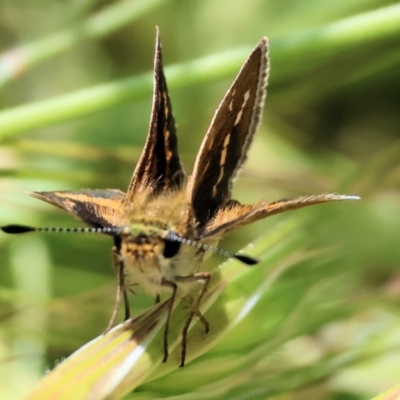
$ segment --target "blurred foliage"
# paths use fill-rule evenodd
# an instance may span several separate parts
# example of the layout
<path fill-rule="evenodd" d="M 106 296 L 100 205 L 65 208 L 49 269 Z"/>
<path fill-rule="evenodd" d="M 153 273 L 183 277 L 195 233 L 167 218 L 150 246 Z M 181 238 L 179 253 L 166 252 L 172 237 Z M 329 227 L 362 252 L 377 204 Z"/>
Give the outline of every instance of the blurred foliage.
<path fill-rule="evenodd" d="M 356 400 L 370 398 L 399 382 L 400 346 L 400 276 L 398 272 L 400 220 L 399 108 L 400 56 L 395 26 L 400 26 L 400 2 L 382 0 L 322 1 L 271 0 L 155 1 L 74 0 L 67 2 L 44 0 L 15 2 L 0 0 L 0 48 L 4 55 L 0 65 L 1 101 L 0 126 L 0 224 L 19 223 L 43 226 L 76 226 L 80 224 L 60 211 L 25 195 L 23 191 L 92 188 L 118 188 L 125 191 L 145 139 L 151 104 L 151 73 L 156 25 L 160 28 L 169 87 L 178 126 L 180 152 L 188 172 L 214 111 L 248 53 L 263 35 L 270 37 L 271 74 L 264 119 L 235 190 L 235 198 L 246 202 L 324 192 L 337 192 L 361 195 L 363 201 L 324 205 L 291 213 L 258 223 L 226 237 L 220 246 L 235 251 L 262 234 L 293 220 L 294 232 L 306 251 L 320 251 L 316 261 L 299 263 L 282 275 L 251 313 L 210 351 L 178 371 L 138 387 L 135 398 L 166 397 L 191 392 L 193 398 L 249 398 Z M 53 365 L 102 331 L 110 318 L 116 284 L 111 265 L 109 238 L 73 235 L 0 236 L 0 398 L 18 399 Z M 96 93 L 97 85 L 117 83 L 119 88 L 131 80 L 141 93 L 127 92 L 96 111 L 79 103 L 74 110 L 63 102 L 68 94 Z M 185 76 L 175 73 L 189 67 L 191 61 L 214 54 L 220 56 L 222 72 Z M 16 129 L 25 122 L 22 105 L 41 104 L 41 122 L 54 104 L 65 104 L 65 113 L 35 125 L 33 112 L 31 128 Z M 152 304 L 153 300 L 143 294 L 130 298 L 135 313 Z M 1 134 L 1 115 L 11 115 L 9 122 L 15 129 L 13 135 Z M 225 358 L 218 371 L 213 372 L 213 355 Z M 238 49 L 240 55 L 224 63 L 226 51 Z M 228 366 L 250 355 L 237 370 Z M 264 354 L 256 363 L 256 354 Z"/>

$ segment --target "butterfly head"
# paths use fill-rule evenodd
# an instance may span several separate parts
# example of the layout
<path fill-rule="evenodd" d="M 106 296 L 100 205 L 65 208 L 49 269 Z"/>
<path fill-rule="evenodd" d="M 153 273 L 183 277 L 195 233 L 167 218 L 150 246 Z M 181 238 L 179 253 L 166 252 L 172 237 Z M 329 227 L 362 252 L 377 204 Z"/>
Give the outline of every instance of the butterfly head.
<path fill-rule="evenodd" d="M 181 246 L 181 242 L 172 239 L 170 232 L 164 229 L 152 226 L 148 226 L 143 224 L 132 224 L 123 228 L 119 237 L 120 243 L 120 250 L 123 257 L 131 257 L 135 259 L 150 259 L 154 257 L 159 258 L 170 259 L 174 257 L 179 253 Z"/>

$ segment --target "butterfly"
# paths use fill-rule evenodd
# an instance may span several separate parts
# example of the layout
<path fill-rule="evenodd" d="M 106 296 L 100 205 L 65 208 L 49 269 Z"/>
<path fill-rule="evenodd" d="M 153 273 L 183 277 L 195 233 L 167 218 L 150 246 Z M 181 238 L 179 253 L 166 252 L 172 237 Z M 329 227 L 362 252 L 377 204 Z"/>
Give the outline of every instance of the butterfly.
<path fill-rule="evenodd" d="M 232 198 L 232 186 L 245 161 L 255 133 L 261 121 L 269 72 L 268 41 L 265 37 L 261 39 L 249 55 L 216 111 L 198 152 L 191 175 L 187 177 L 179 157 L 177 132 L 162 62 L 160 37 L 157 29 L 154 65 L 154 86 L 150 125 L 143 151 L 135 169 L 126 193 L 116 189 L 39 192 L 31 192 L 31 196 L 47 202 L 68 212 L 88 224 L 92 229 L 113 237 L 113 263 L 118 281 L 115 306 L 107 331 L 113 327 L 122 297 L 125 305 L 125 320 L 131 317 L 127 291 L 132 285 L 139 284 L 159 302 L 162 292 L 170 292 L 167 319 L 164 330 L 164 363 L 168 357 L 168 332 L 171 315 L 177 299 L 191 292 L 198 281 L 203 284 L 191 305 L 188 317 L 182 331 L 181 367 L 185 365 L 188 332 L 193 317 L 198 317 L 208 333 L 210 325 L 199 309 L 211 279 L 210 273 L 202 270 L 202 264 L 211 252 L 218 251 L 217 245 L 221 237 L 230 231 L 272 215 L 308 206 L 332 201 L 359 198 L 355 196 L 328 194 L 305 196 L 271 202 L 261 201 L 255 204 L 243 204 Z M 57 228 L 34 228 L 17 225 L 8 225 L 1 228 L 5 233 L 21 233 L 31 231 L 55 231 Z M 240 254 L 227 254 L 249 265 L 257 263 L 256 259 Z M 78 228 L 67 228 L 63 230 L 78 231 Z"/>

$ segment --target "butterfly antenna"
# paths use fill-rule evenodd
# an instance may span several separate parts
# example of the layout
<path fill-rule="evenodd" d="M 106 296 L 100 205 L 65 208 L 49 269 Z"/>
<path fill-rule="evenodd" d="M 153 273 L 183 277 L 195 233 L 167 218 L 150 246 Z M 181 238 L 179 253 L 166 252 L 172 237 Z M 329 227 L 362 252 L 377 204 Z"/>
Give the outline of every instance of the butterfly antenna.
<path fill-rule="evenodd" d="M 172 232 L 168 232 L 166 237 L 168 240 L 175 241 L 188 245 L 195 247 L 204 251 L 209 251 L 214 253 L 219 254 L 228 258 L 233 258 L 238 260 L 247 265 L 255 265 L 260 261 L 250 256 L 243 254 L 235 253 L 225 250 L 221 249 L 217 247 L 204 244 L 198 241 L 183 238 Z"/>
<path fill-rule="evenodd" d="M 107 227 L 100 228 L 88 227 L 34 227 L 25 225 L 12 224 L 0 227 L 2 231 L 8 234 L 20 234 L 32 232 L 58 233 L 90 233 L 115 234 L 119 232 L 116 229 Z"/>
<path fill-rule="evenodd" d="M 0 227 L 3 232 L 9 234 L 22 234 L 31 232 L 54 233 L 90 233 L 113 234 L 115 235 L 122 232 L 118 229 L 107 227 L 98 228 L 92 227 L 34 227 L 26 225 L 11 224 Z M 244 254 L 235 253 L 212 246 L 204 244 L 199 241 L 191 240 L 183 238 L 172 232 L 168 232 L 166 239 L 179 242 L 188 245 L 207 251 L 222 255 L 228 258 L 233 258 L 238 260 L 247 265 L 253 265 L 258 264 L 259 260 Z"/>

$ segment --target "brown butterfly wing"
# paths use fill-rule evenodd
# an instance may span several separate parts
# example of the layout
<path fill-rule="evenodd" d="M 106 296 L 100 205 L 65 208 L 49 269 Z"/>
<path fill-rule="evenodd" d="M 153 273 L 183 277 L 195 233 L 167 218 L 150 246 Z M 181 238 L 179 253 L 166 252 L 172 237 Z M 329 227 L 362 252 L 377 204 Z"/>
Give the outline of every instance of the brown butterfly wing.
<path fill-rule="evenodd" d="M 198 226 L 204 226 L 213 216 L 219 208 L 227 204 L 231 198 L 231 189 L 232 183 L 246 159 L 247 153 L 253 137 L 261 119 L 265 96 L 265 90 L 268 74 L 268 60 L 267 56 L 268 46 L 267 39 L 263 38 L 254 49 L 242 67 L 234 82 L 230 88 L 216 111 L 206 135 L 203 141 L 195 163 L 193 174 L 190 179 L 187 191 L 187 201 L 193 208 L 192 212 Z"/>
<path fill-rule="evenodd" d="M 145 146 L 130 183 L 127 195 L 118 190 L 88 190 L 41 192 L 31 192 L 30 195 L 65 210 L 93 227 L 112 228 L 119 227 L 123 219 L 125 206 L 131 203 L 136 192 L 146 188 L 150 185 L 154 193 L 168 189 L 180 188 L 184 177 L 184 171 L 178 156 L 176 129 L 162 63 L 160 38 L 157 30 L 154 70 L 154 87 L 152 111 L 149 131 Z"/>
<path fill-rule="evenodd" d="M 229 206 L 224 209 L 220 209 L 213 219 L 208 223 L 201 234 L 201 239 L 223 234 L 229 231 L 271 216 L 281 213 L 309 206 L 333 201 L 352 200 L 359 200 L 358 196 L 345 195 L 326 193 L 325 194 L 302 196 L 290 199 L 284 199 L 269 203 L 264 201 L 258 203 L 253 205 L 236 203 Z"/>
<path fill-rule="evenodd" d="M 34 197 L 47 202 L 60 208 L 68 212 L 93 227 L 100 228 L 118 228 L 121 224 L 123 213 L 123 206 L 125 195 L 122 191 L 109 189 L 107 190 L 91 190 L 66 191 L 40 192 L 29 192 L 28 194 Z"/>
<path fill-rule="evenodd" d="M 128 206 L 133 200 L 135 193 L 151 187 L 154 193 L 161 192 L 169 189 L 180 188 L 185 174 L 179 158 L 177 137 L 176 132 L 176 127 L 166 81 L 163 69 L 160 38 L 157 30 L 155 51 L 154 70 L 154 78 L 153 101 L 150 124 L 147 139 L 140 159 L 136 167 L 128 189 L 126 200 Z"/>

